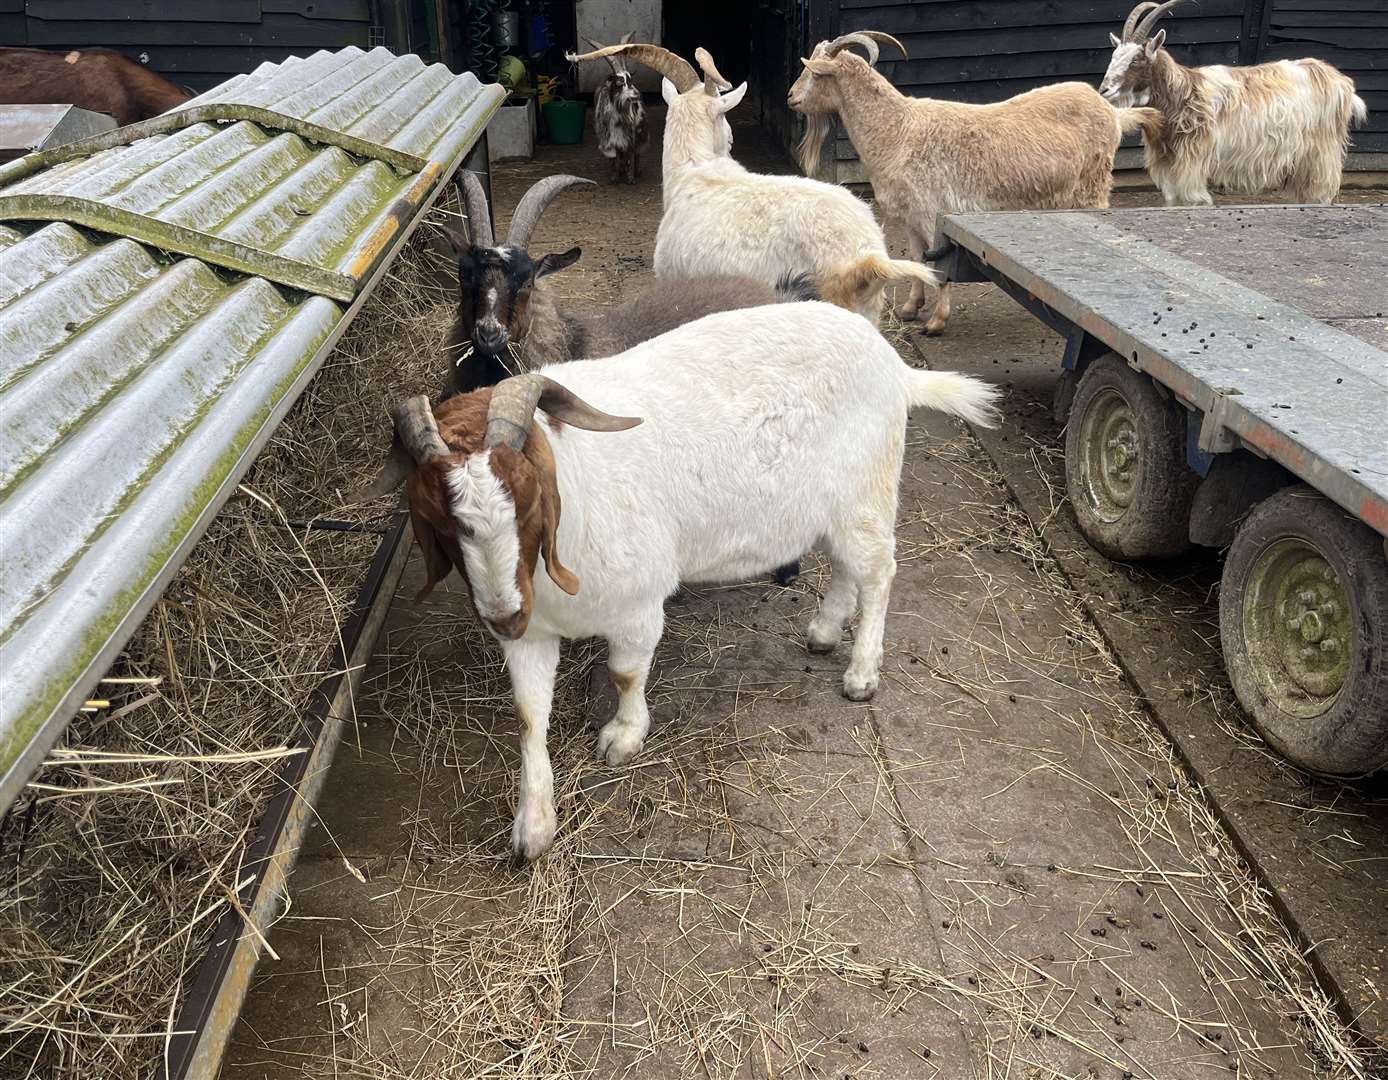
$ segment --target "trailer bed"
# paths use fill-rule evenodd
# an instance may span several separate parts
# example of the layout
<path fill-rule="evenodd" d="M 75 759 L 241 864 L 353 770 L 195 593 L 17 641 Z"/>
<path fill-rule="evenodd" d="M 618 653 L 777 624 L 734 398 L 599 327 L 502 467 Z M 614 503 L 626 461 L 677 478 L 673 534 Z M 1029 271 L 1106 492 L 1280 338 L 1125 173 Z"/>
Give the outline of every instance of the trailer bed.
<path fill-rule="evenodd" d="M 944 268 L 952 280 L 992 280 L 1073 341 L 1081 330 L 1163 384 L 1198 411 L 1194 457 L 1242 445 L 1281 464 L 1382 534 L 1388 533 L 1388 206 L 1178 208 L 1146 210 L 959 214 L 945 218 L 942 231 L 958 249 Z"/>

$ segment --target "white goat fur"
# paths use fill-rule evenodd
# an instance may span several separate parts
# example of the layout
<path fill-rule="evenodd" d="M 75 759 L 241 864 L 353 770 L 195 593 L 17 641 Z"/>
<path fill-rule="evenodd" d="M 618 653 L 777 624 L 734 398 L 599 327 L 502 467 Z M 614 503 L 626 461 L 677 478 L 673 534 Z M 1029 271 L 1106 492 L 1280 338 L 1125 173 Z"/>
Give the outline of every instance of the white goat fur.
<path fill-rule="evenodd" d="M 842 187 L 805 178 L 752 173 L 731 157 L 732 133 L 725 114 L 745 95 L 746 83 L 719 97 L 709 96 L 701 85 L 680 95 L 667 78 L 661 85 L 668 108 L 663 139 L 663 214 L 657 234 L 653 269 L 661 278 L 737 272 L 774 284 L 786 274 L 810 273 L 820 281 L 845 273 L 851 265 L 872 262 L 881 278 L 913 277 L 920 287 L 937 279 L 928 268 L 890 259 L 883 231 L 869 206 Z M 864 292 L 858 312 L 876 323 L 881 311 L 881 289 Z"/>
<path fill-rule="evenodd" d="M 1165 30 L 1143 43 L 1121 40 L 1111 35 L 1115 49 L 1100 90 L 1116 104 L 1149 104 L 1161 113 L 1162 123 L 1144 127 L 1146 167 L 1169 205 L 1212 205 L 1211 189 L 1250 194 L 1288 189 L 1293 202 L 1330 203 L 1339 190 L 1351 121 L 1363 123 L 1368 107 L 1356 94 L 1353 81 L 1319 59 L 1283 60 L 1248 67 L 1210 66 L 1186 69 L 1163 49 Z"/>
<path fill-rule="evenodd" d="M 861 599 L 862 615 L 842 687 L 848 698 L 866 700 L 878 685 L 885 615 L 893 576 L 895 513 L 908 409 L 927 406 L 983 424 L 993 423 L 995 388 L 967 376 L 910 369 L 867 321 L 830 304 L 801 303 L 714 314 L 608 359 L 552 365 L 541 372 L 600 409 L 645 420 L 629 432 L 596 433 L 565 426 L 555 433 L 538 417 L 553 452 L 562 506 L 557 547 L 582 584 L 575 596 L 561 592 L 537 566 L 531 620 L 520 639 L 500 641 L 512 681 L 522 736 L 519 804 L 513 830 L 513 851 L 532 859 L 550 847 L 557 826 L 546 734 L 561 639 L 601 636 L 609 643 L 609 668 L 621 695 L 615 716 L 599 733 L 598 750 L 610 765 L 622 765 L 641 750 L 650 724 L 644 693 L 651 658 L 663 632 L 663 604 L 682 582 L 727 582 L 752 578 L 818 547 L 830 556 L 833 577 L 807 635 L 811 649 L 831 651 Z M 490 476 L 490 459 L 477 453 L 452 469 L 452 514 L 471 534 L 462 549 L 475 604 L 485 618 L 515 611 L 515 512 L 504 486 Z"/>

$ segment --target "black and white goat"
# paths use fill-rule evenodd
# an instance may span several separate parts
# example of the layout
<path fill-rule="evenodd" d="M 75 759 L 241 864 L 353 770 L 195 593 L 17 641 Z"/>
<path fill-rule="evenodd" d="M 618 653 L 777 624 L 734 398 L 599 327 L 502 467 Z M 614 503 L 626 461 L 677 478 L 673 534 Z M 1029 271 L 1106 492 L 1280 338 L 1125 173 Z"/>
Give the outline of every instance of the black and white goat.
<path fill-rule="evenodd" d="M 521 773 L 511 849 L 528 860 L 548 850 L 558 827 L 546 738 L 562 638 L 604 637 L 619 701 L 615 716 L 598 734 L 598 753 L 614 767 L 640 753 L 650 726 L 644 687 L 663 630 L 665 602 L 681 582 L 730 582 L 758 575 L 814 546 L 829 554 L 833 576 L 806 634 L 811 651 L 832 653 L 856 609 L 862 610 L 842 688 L 852 701 L 868 700 L 877 691 L 894 558 L 895 517 L 908 411 L 923 406 L 985 424 L 996 423 L 995 388 L 962 374 L 911 369 L 867 320 L 825 303 L 802 303 L 713 314 L 608 359 L 555 365 L 433 406 L 421 396 L 396 411 L 396 441 L 409 456 L 409 512 L 428 567 L 424 595 L 456 568 L 476 615 L 500 644 L 511 679 L 521 739 Z"/>
<path fill-rule="evenodd" d="M 579 247 L 533 259 L 526 247 L 540 215 L 559 192 L 594 182 L 570 175 L 551 176 L 535 184 L 518 203 L 505 243 L 494 243 L 486 194 L 474 173 L 463 173 L 465 211 L 472 228 L 472 240 L 453 229 L 443 229 L 458 262 L 459 298 L 455 320 L 444 347 L 449 365 L 445 396 L 469 392 L 551 363 L 614 355 L 673 328 L 715 312 L 819 297 L 806 277 L 787 277 L 775 286 L 737 275 L 708 275 L 675 280 L 659 279 L 638 296 L 618 306 L 582 314 L 563 311 L 560 299 L 543 279 L 575 263 L 582 252 Z"/>
<path fill-rule="evenodd" d="M 601 153 L 612 161 L 612 179 L 634 184 L 641 173 L 640 157 L 649 141 L 644 103 L 623 58 L 607 56 L 607 62 L 612 71 L 598 87 L 594 96 L 594 121 L 598 147 Z M 585 38 L 594 49 L 602 49 L 603 45 Z M 622 43 L 628 43 L 633 35 L 629 32 L 621 38 Z"/>

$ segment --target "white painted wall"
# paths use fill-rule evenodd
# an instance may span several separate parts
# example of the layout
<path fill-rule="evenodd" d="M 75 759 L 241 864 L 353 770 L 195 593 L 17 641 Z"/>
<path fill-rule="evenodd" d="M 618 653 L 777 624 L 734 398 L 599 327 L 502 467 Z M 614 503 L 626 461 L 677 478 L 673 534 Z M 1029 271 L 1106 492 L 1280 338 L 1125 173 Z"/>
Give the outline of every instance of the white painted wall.
<path fill-rule="evenodd" d="M 662 0 L 575 0 L 575 9 L 579 51 L 587 51 L 586 37 L 606 45 L 616 44 L 625 33 L 632 30 L 634 42 L 660 44 Z M 578 74 L 580 92 L 592 92 L 610 71 L 605 62 L 580 64 Z M 646 92 L 657 93 L 660 88 L 660 76 L 642 65 L 632 64 L 630 69 L 638 87 Z"/>

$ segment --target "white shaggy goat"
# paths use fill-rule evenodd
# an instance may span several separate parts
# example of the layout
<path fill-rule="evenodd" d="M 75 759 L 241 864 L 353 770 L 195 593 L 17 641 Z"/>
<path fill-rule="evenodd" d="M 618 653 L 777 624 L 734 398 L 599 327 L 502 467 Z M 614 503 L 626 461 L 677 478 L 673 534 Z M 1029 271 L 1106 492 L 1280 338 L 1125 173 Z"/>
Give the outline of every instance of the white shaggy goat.
<path fill-rule="evenodd" d="M 476 614 L 501 645 L 512 683 L 521 733 L 521 771 L 513 852 L 531 860 L 549 848 L 557 827 L 546 735 L 561 638 L 605 637 L 609 669 L 620 696 L 615 716 L 598 734 L 598 752 L 613 767 L 641 751 L 650 725 L 644 686 L 664 626 L 663 604 L 682 582 L 729 582 L 759 575 L 817 546 L 830 556 L 833 577 L 807 633 L 810 650 L 831 652 L 858 605 L 862 612 L 842 690 L 851 700 L 867 700 L 877 690 L 894 557 L 897 492 L 909 409 L 929 407 L 979 423 L 995 423 L 995 388 L 967 376 L 910 369 L 867 321 L 832 305 L 810 302 L 714 314 L 607 359 L 557 365 L 431 406 L 422 396 L 396 410 L 397 442 L 415 463 L 406 487 L 414 526 L 429 571 L 422 597 L 455 567 L 464 577 Z"/>
<path fill-rule="evenodd" d="M 1287 188 L 1293 202 L 1330 203 L 1339 189 L 1351 122 L 1361 123 L 1368 117 L 1365 102 L 1355 94 L 1354 81 L 1318 59 L 1283 60 L 1245 67 L 1212 66 L 1188 68 L 1178 64 L 1163 47 L 1165 30 L 1152 34 L 1156 22 L 1180 0 L 1140 3 L 1131 11 L 1120 36 L 1109 34 L 1115 48 L 1099 91 L 1113 103 L 1149 105 L 1160 113 L 1159 123 L 1143 124 L 1146 167 L 1169 205 L 1211 205 L 1211 189 L 1253 194 Z"/>
<path fill-rule="evenodd" d="M 728 86 L 705 49 L 695 51 L 704 79 L 682 58 L 656 45 L 632 44 L 612 46 L 570 59 L 581 61 L 622 54 L 663 74 L 662 92 L 668 107 L 663 138 L 663 214 L 657 233 L 654 267 L 658 276 L 673 277 L 723 273 L 746 274 L 772 284 L 788 274 L 809 272 L 824 299 L 853 308 L 875 323 L 880 317 L 882 288 L 891 281 L 909 279 L 919 286 L 938 281 L 934 272 L 920 263 L 890 259 L 882 230 L 869 206 L 841 187 L 805 178 L 751 173 L 731 157 L 732 133 L 726 115 L 746 94 L 746 82 L 720 97 L 719 90 Z"/>
<path fill-rule="evenodd" d="M 886 222 L 907 232 L 910 256 L 920 259 L 933 247 L 939 214 L 991 210 L 1103 208 L 1108 206 L 1114 155 L 1124 131 L 1137 128 L 1142 110 L 1116 110 L 1083 83 L 1061 83 L 1036 89 L 999 103 L 979 105 L 903 96 L 875 69 L 879 40 L 907 53 L 898 40 L 878 31 L 860 31 L 818 44 L 788 94 L 789 105 L 809 118 L 799 154 L 806 173 L 814 173 L 833 114 L 838 114 L 870 178 L 877 204 Z M 950 313 L 948 284 L 943 285 L 925 332 L 940 333 Z M 924 285 L 917 281 L 901 314 L 908 319 L 917 315 L 924 301 Z M 865 49 L 868 61 L 847 50 L 854 45 Z"/>

